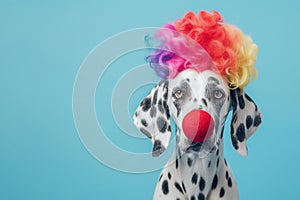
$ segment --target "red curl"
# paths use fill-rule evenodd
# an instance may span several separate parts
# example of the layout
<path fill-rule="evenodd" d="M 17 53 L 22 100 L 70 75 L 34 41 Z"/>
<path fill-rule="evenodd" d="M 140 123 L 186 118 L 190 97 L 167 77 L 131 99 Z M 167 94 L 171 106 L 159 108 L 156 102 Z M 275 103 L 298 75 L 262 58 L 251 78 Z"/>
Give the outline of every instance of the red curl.
<path fill-rule="evenodd" d="M 217 67 L 221 75 L 225 75 L 227 70 L 232 73 L 236 72 L 237 68 L 236 53 L 237 55 L 236 45 L 238 40 L 240 40 L 239 36 L 238 31 L 233 31 L 232 26 L 222 24 L 223 18 L 217 11 L 213 11 L 210 13 L 206 11 L 201 11 L 197 16 L 192 12 L 188 12 L 182 19 L 175 21 L 175 26 L 176 30 L 182 33 L 187 35 L 199 43 L 208 53 L 211 57 L 214 63 Z"/>

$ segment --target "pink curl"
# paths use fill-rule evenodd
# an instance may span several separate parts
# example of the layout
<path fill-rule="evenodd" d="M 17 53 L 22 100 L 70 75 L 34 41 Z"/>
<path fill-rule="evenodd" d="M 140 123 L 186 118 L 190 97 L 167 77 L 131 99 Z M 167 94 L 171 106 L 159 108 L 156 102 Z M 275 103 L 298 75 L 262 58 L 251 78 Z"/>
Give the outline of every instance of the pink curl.
<path fill-rule="evenodd" d="M 150 65 L 156 72 L 160 77 L 164 79 L 169 78 L 173 78 L 179 74 L 183 70 L 192 68 L 198 71 L 203 71 L 207 69 L 215 69 L 215 68 L 210 57 L 203 47 L 198 43 L 194 40 L 187 36 L 175 30 L 175 26 L 168 24 L 161 29 L 156 33 L 155 38 L 160 40 L 161 42 L 160 46 L 157 47 L 157 50 L 148 56 L 147 59 L 150 63 Z"/>

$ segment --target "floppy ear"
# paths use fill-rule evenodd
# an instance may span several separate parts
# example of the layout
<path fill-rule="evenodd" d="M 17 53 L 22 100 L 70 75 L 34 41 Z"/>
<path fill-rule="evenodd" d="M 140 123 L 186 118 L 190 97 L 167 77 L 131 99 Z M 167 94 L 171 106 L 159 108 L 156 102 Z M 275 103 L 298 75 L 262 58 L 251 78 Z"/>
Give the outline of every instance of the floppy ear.
<path fill-rule="evenodd" d="M 153 88 L 149 95 L 141 102 L 134 115 L 133 119 L 135 124 L 138 129 L 150 139 L 154 145 L 153 147 L 152 156 L 156 157 L 162 154 L 166 149 L 169 143 L 171 134 L 170 116 L 168 104 L 167 105 L 168 99 L 168 80 L 162 81 L 157 85 Z"/>
<path fill-rule="evenodd" d="M 257 130 L 261 123 L 261 114 L 257 106 L 251 98 L 242 90 L 238 88 L 238 89 L 231 90 L 231 100 L 233 112 L 232 114 L 231 129 L 231 137 L 232 143 L 234 147 L 238 153 L 244 156 L 248 156 L 248 150 L 246 144 L 246 140 Z"/>

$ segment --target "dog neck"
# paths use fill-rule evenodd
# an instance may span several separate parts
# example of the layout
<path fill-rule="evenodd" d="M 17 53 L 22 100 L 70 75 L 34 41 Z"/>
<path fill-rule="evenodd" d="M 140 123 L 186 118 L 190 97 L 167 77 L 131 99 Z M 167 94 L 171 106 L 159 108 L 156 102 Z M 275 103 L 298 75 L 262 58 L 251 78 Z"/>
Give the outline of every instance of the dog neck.
<path fill-rule="evenodd" d="M 212 174 L 217 173 L 218 169 L 220 169 L 220 162 L 223 158 L 224 160 L 223 147 L 223 139 L 219 139 L 219 145 L 206 155 L 207 156 L 201 157 L 200 158 L 199 153 L 195 152 L 182 152 L 177 146 L 176 151 L 177 152 L 176 157 L 178 160 L 178 169 L 183 172 L 184 172 L 184 174 L 191 172 L 196 172 L 206 174 Z"/>
<path fill-rule="evenodd" d="M 190 194 L 196 192 L 196 194 L 199 190 L 199 184 L 193 183 L 190 177 L 197 176 L 198 182 L 201 177 L 205 182 L 207 186 L 201 191 L 207 196 L 210 190 L 209 186 L 211 186 L 215 175 L 219 176 L 221 170 L 223 170 L 223 163 L 227 161 L 224 160 L 223 148 L 224 149 L 223 139 L 223 135 L 221 132 L 220 136 L 221 136 L 217 142 L 215 147 L 209 152 L 204 156 L 199 156 L 199 152 L 183 152 L 177 145 L 175 154 L 177 160 L 176 164 L 178 169 L 178 175 L 186 186 L 187 193 Z"/>

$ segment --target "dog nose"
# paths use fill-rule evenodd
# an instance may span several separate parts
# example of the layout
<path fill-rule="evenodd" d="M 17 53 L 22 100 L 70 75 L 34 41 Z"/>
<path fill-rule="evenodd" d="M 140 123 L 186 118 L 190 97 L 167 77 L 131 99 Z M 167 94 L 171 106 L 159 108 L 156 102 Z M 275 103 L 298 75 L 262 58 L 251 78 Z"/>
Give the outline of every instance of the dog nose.
<path fill-rule="evenodd" d="M 194 110 L 190 112 L 184 117 L 182 124 L 183 131 L 187 138 L 193 142 L 203 142 L 211 138 L 211 137 L 213 133 L 214 125 L 214 121 L 210 114 L 203 110 Z"/>

